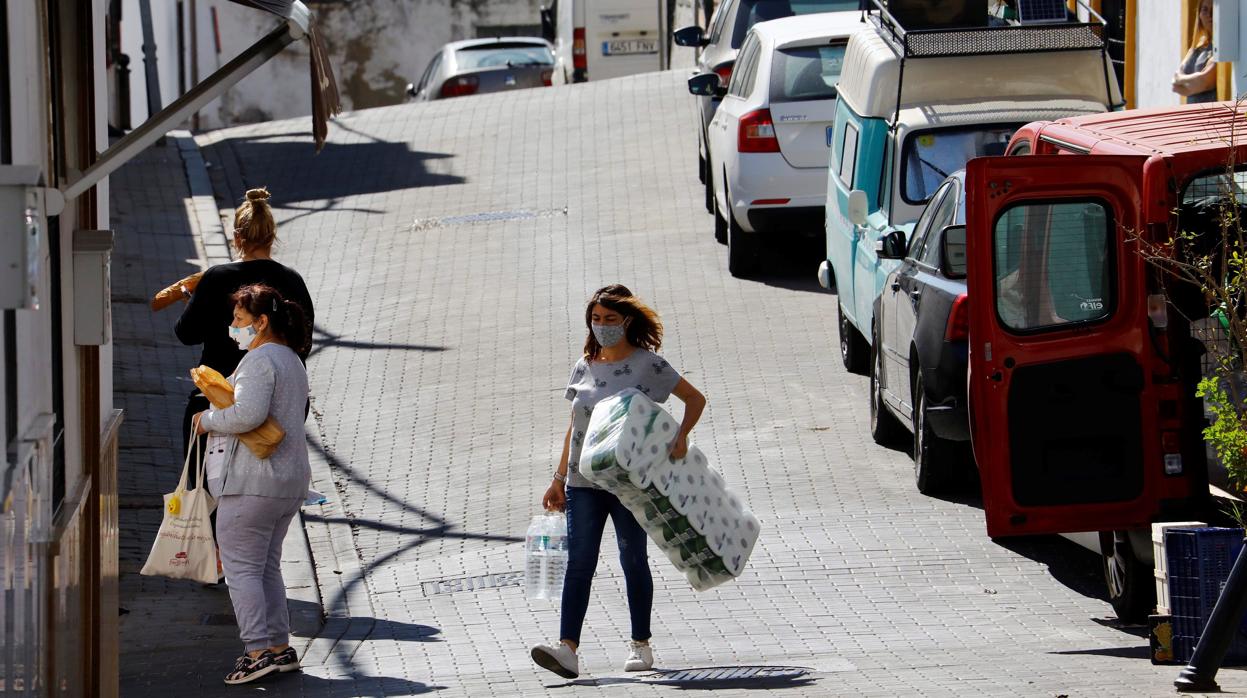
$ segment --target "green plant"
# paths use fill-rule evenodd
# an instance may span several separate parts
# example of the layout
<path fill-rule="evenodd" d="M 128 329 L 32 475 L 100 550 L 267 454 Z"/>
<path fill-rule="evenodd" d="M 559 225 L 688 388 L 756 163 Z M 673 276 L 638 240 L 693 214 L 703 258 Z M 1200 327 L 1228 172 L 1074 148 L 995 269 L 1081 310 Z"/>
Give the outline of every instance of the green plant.
<path fill-rule="evenodd" d="M 1211 424 L 1203 430 L 1203 437 L 1212 447 L 1226 468 L 1230 481 L 1239 492 L 1247 485 L 1247 434 L 1241 401 L 1231 400 L 1219 376 L 1204 377 L 1198 385 L 1196 396 L 1203 398 L 1212 416 Z"/>

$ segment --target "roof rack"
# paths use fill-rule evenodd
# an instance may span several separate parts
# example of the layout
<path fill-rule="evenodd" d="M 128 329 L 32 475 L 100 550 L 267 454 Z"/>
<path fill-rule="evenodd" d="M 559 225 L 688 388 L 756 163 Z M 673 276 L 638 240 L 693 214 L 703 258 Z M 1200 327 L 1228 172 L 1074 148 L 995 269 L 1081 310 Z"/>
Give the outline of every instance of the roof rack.
<path fill-rule="evenodd" d="M 1086 10 L 1092 21 L 1024 24 L 1001 27 L 961 27 L 906 30 L 901 24 L 884 6 L 883 0 L 870 0 L 866 13 L 881 35 L 901 58 L 921 58 L 993 55 L 1081 50 L 1105 50 L 1104 19 L 1081 0 L 1076 3 Z"/>

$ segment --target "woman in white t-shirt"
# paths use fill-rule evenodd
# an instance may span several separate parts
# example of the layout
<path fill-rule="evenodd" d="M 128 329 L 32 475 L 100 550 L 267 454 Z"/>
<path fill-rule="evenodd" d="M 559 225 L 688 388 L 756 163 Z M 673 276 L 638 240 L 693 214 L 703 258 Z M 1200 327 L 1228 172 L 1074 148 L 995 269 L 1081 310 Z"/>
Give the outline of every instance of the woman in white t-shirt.
<path fill-rule="evenodd" d="M 601 400 L 633 387 L 660 404 L 673 394 L 686 404 L 681 428 L 671 445 L 671 455 L 677 459 L 687 454 L 689 433 L 698 421 L 706 405 L 706 398 L 655 352 L 661 348 L 663 328 L 657 314 L 623 286 L 615 284 L 596 290 L 586 307 L 585 320 L 588 331 L 583 356 L 574 365 L 564 396 L 572 402 L 572 417 L 553 482 L 542 497 L 546 510 L 566 510 L 568 531 L 568 564 L 563 587 L 560 635 L 558 642 L 536 645 L 530 650 L 535 663 L 568 679 L 579 676 L 578 647 L 606 518 L 613 520 L 625 580 L 631 621 L 631 641 L 624 671 L 645 671 L 653 666 L 653 654 L 649 644 L 653 585 L 646 551 L 647 535 L 628 509 L 613 494 L 595 486 L 577 472 L 580 451 L 594 406 Z"/>

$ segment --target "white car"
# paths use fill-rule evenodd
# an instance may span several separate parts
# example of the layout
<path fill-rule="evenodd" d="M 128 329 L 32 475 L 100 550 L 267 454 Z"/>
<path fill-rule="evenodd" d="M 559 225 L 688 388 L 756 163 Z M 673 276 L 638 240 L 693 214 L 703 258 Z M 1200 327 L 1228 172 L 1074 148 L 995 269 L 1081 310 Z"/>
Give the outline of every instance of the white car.
<path fill-rule="evenodd" d="M 823 233 L 827 175 L 832 130 L 836 109 L 836 89 L 849 36 L 862 28 L 859 12 L 832 12 L 779 19 L 755 24 L 743 43 L 730 80 L 725 90 L 714 73 L 698 75 L 689 80 L 690 93 L 722 95 L 721 103 L 707 129 L 707 176 L 713 195 L 716 240 L 729 246 L 728 265 L 732 276 L 747 276 L 757 271 L 760 246 L 771 236 L 801 234 L 815 237 Z"/>

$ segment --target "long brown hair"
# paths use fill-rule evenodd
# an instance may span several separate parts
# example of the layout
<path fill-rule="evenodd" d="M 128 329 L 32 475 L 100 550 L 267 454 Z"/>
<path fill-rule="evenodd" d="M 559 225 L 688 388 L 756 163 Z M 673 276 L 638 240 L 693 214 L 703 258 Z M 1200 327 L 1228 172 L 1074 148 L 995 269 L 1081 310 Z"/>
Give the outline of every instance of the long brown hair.
<path fill-rule="evenodd" d="M 592 331 L 592 318 L 593 308 L 599 304 L 622 315 L 626 323 L 625 338 L 631 345 L 651 351 L 656 352 L 661 348 L 663 333 L 663 326 L 657 313 L 638 298 L 625 286 L 618 284 L 612 284 L 596 290 L 587 305 L 585 313 L 586 327 L 589 331 L 584 347 L 584 358 L 590 362 L 600 356 L 602 348 Z"/>
<path fill-rule="evenodd" d="M 296 302 L 284 299 L 279 292 L 269 286 L 261 284 L 253 284 L 238 289 L 231 297 L 236 306 L 246 310 L 252 317 L 257 319 L 262 315 L 269 317 L 269 326 L 274 335 L 281 339 L 287 346 L 301 356 L 306 354 L 311 342 L 311 335 L 304 309 Z"/>

